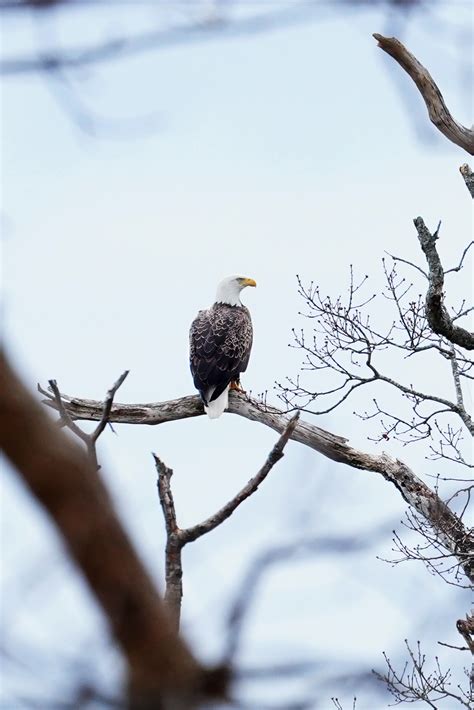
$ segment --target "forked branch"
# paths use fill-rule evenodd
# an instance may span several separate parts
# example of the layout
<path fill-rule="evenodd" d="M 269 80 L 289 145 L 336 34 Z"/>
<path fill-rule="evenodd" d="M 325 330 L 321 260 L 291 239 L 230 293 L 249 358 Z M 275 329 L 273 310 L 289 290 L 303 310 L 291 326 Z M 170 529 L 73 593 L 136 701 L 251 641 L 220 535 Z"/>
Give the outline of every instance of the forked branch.
<path fill-rule="evenodd" d="M 185 545 L 194 541 L 213 530 L 229 518 L 236 509 L 259 488 L 274 466 L 283 456 L 284 449 L 296 426 L 299 417 L 297 413 L 286 425 L 282 434 L 268 456 L 264 464 L 257 474 L 227 503 L 215 513 L 202 522 L 188 528 L 182 529 L 178 527 L 173 496 L 170 483 L 173 471 L 162 462 L 157 455 L 153 454 L 158 475 L 158 488 L 160 501 L 164 516 L 166 532 L 165 567 L 166 588 L 165 595 L 165 600 L 176 628 L 179 629 L 183 585 L 182 550 Z"/>
<path fill-rule="evenodd" d="M 437 334 L 442 335 L 452 343 L 469 350 L 474 350 L 474 334 L 459 326 L 454 323 L 444 304 L 444 271 L 436 247 L 436 242 L 438 238 L 439 226 L 432 235 L 421 217 L 416 217 L 414 221 L 421 247 L 425 255 L 429 270 L 428 280 L 429 284 L 426 300 L 426 318 L 431 329 Z"/>
<path fill-rule="evenodd" d="M 96 447 L 97 440 L 103 432 L 109 422 L 109 417 L 115 394 L 130 372 L 126 369 L 107 392 L 103 405 L 102 414 L 98 424 L 92 433 L 88 434 L 75 424 L 63 402 L 56 380 L 52 379 L 48 381 L 49 387 L 49 392 L 45 390 L 38 384 L 38 391 L 45 396 L 50 397 L 50 393 L 53 392 L 55 402 L 60 415 L 60 423 L 70 429 L 85 445 L 92 464 L 97 471 L 100 467 L 98 461 Z"/>

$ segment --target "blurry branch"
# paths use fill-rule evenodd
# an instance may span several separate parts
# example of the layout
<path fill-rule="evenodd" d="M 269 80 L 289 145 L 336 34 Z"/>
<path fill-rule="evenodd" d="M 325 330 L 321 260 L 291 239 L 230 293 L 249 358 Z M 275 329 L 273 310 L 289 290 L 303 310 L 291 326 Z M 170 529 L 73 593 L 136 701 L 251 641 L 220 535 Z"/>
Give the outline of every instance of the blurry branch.
<path fill-rule="evenodd" d="M 438 702 L 448 699 L 463 707 L 471 708 L 474 700 L 473 689 L 469 681 L 466 692 L 461 686 L 457 686 L 458 693 L 452 692 L 451 669 L 443 671 L 440 666 L 439 660 L 435 657 L 435 667 L 431 670 L 426 669 L 426 656 L 421 650 L 419 641 L 416 645 L 416 650 L 412 649 L 406 639 L 405 644 L 408 651 L 409 659 L 405 664 L 402 670 L 397 672 L 388 656 L 384 653 L 387 670 L 384 674 L 374 671 L 377 678 L 385 683 L 395 700 L 394 704 L 411 703 L 422 701 L 427 705 L 435 710 L 439 707 Z"/>
<path fill-rule="evenodd" d="M 460 166 L 460 172 L 472 197 L 474 198 L 474 174 L 469 165 L 468 164 L 464 164 Z"/>
<path fill-rule="evenodd" d="M 299 415 L 297 414 L 287 423 L 281 436 L 269 454 L 264 464 L 257 474 L 226 504 L 215 513 L 202 522 L 191 527 L 183 529 L 178 527 L 173 497 L 170 484 L 173 471 L 160 460 L 157 455 L 153 454 L 158 474 L 158 488 L 160 501 L 165 521 L 166 533 L 165 567 L 166 585 L 165 600 L 176 627 L 179 627 L 180 614 L 183 591 L 182 580 L 183 574 L 181 553 L 184 546 L 210 532 L 227 520 L 242 502 L 255 493 L 270 472 L 273 467 L 283 456 L 283 451 L 297 424 Z"/>
<path fill-rule="evenodd" d="M 421 217 L 416 217 L 414 221 L 421 247 L 426 258 L 429 270 L 428 279 L 429 285 L 426 297 L 426 317 L 431 330 L 435 333 L 443 336 L 454 344 L 469 350 L 474 350 L 474 334 L 454 324 L 444 304 L 444 271 L 436 247 L 439 231 L 439 226 L 433 234 L 430 233 Z M 474 427 L 465 420 L 466 425 L 470 427 L 470 431 L 474 434 Z M 463 259 L 467 251 L 474 243 L 472 241 L 464 252 Z M 459 408 L 460 416 L 462 415 L 463 408 Z"/>
<path fill-rule="evenodd" d="M 474 533 L 467 529 L 455 513 L 413 472 L 402 462 L 383 453 L 378 456 L 359 451 L 349 446 L 344 438 L 325 431 L 309 423 L 299 420 L 290 434 L 290 438 L 304 444 L 331 459 L 355 468 L 378 473 L 395 486 L 406 502 L 426 519 L 450 553 L 456 556 L 469 579 L 474 582 Z M 110 421 L 134 424 L 155 424 L 202 415 L 204 410 L 198 396 L 190 396 L 166 402 L 134 405 L 114 404 L 110 412 Z M 228 411 L 261 423 L 281 433 L 285 431 L 290 421 L 284 412 L 273 407 L 262 406 L 262 403 L 231 391 Z M 62 393 L 62 399 L 72 419 L 98 420 L 103 410 L 103 402 L 70 397 Z M 44 403 L 57 409 L 55 398 L 51 395 Z"/>
<path fill-rule="evenodd" d="M 61 69 L 72 69 L 88 65 L 93 65 L 170 47 L 206 41 L 215 38 L 226 38 L 257 34 L 298 23 L 307 20 L 311 10 L 318 10 L 318 4 L 299 0 L 282 9 L 263 13 L 249 17 L 234 18 L 216 14 L 203 14 L 202 18 L 196 19 L 194 15 L 190 21 L 174 27 L 158 28 L 135 35 L 119 37 L 101 42 L 95 45 L 78 48 L 44 50 L 39 53 L 28 56 L 20 56 L 4 59 L 0 64 L 0 73 L 7 75 L 23 74 Z"/>
<path fill-rule="evenodd" d="M 238 667 L 238 660 L 241 656 L 247 628 L 251 628 L 253 616 L 250 609 L 259 603 L 263 585 L 267 594 L 272 594 L 271 573 L 275 570 L 288 569 L 287 577 L 291 578 L 291 565 L 313 558 L 319 561 L 322 555 L 352 556 L 356 553 L 369 549 L 379 544 L 381 536 L 387 534 L 387 525 L 370 527 L 363 535 L 300 537 L 278 543 L 256 555 L 250 562 L 238 585 L 228 609 L 226 624 L 226 643 L 223 655 L 223 665 L 234 669 L 235 677 L 247 681 L 263 679 L 269 682 L 281 682 L 291 678 L 292 682 L 298 681 L 301 686 L 306 685 L 307 689 L 301 699 L 276 705 L 263 705 L 258 700 L 244 705 L 250 709 L 289 710 L 293 708 L 315 708 L 324 688 L 345 685 L 358 686 L 370 684 L 377 693 L 372 674 L 364 672 L 340 673 L 328 675 L 325 661 L 306 659 L 295 659 L 293 655 L 288 662 L 266 664 L 264 658 L 258 666 Z M 285 598 L 289 609 L 295 604 L 290 595 Z M 286 613 L 283 605 L 281 614 Z"/>
<path fill-rule="evenodd" d="M 395 59 L 413 80 L 422 96 L 427 108 L 430 120 L 438 129 L 444 135 L 452 142 L 464 149 L 470 154 L 474 156 L 474 130 L 467 128 L 460 124 L 453 118 L 446 105 L 440 90 L 427 70 L 405 47 L 398 39 L 386 37 L 374 32 L 373 36 L 377 41 L 380 48 Z"/>
<path fill-rule="evenodd" d="M 13 372 L 5 356 L 0 354 L 0 444 L 33 496 L 45 509 L 54 523 L 69 552 L 86 579 L 92 592 L 105 613 L 114 636 L 128 662 L 129 690 L 129 708 L 163 707 L 160 703 L 164 693 L 174 707 L 191 708 L 200 693 L 206 694 L 218 680 L 220 674 L 202 669 L 173 629 L 163 604 L 114 511 L 112 503 L 100 477 L 86 454 L 58 429 Z M 108 400 L 101 407 L 98 419 L 102 427 Z M 221 695 L 223 688 L 214 686 L 213 690 Z M 112 389 L 108 395 L 109 401 L 113 395 Z"/>
<path fill-rule="evenodd" d="M 340 0 L 329 3 L 319 0 L 290 0 L 275 9 L 248 16 L 230 12 L 227 6 L 232 5 L 232 9 L 238 9 L 240 2 L 227 3 L 192 0 L 189 4 L 191 19 L 175 26 L 154 29 L 136 35 L 117 37 L 88 46 L 69 48 L 59 47 L 24 56 L 20 55 L 3 60 L 0 64 L 0 72 L 6 75 L 13 75 L 62 69 L 69 69 L 98 64 L 165 48 L 220 38 L 226 39 L 239 36 L 253 35 L 306 22 L 314 13 L 322 12 L 324 17 L 330 12 L 344 12 L 348 5 L 356 9 L 377 5 L 402 14 L 418 6 L 423 9 L 423 0 Z M 35 9 L 38 16 L 43 9 L 54 8 L 56 17 L 64 10 L 85 6 L 89 10 L 100 2 L 77 0 L 0 0 L 0 11 L 28 15 Z"/>
<path fill-rule="evenodd" d="M 293 540 L 289 542 L 275 545 L 255 557 L 241 581 L 228 615 L 227 624 L 227 643 L 224 655 L 224 665 L 234 666 L 235 660 L 240 649 L 244 625 L 250 616 L 249 612 L 251 605 L 255 603 L 259 586 L 266 577 L 271 569 L 293 561 L 324 554 L 350 555 L 372 546 L 379 539 L 381 530 L 376 529 L 361 537 L 347 536 L 306 538 Z"/>
<path fill-rule="evenodd" d="M 160 115 L 156 112 L 118 117 L 108 117 L 98 113 L 83 99 L 79 90 L 79 84 L 78 77 L 72 77 L 71 73 L 59 67 L 44 70 L 43 75 L 50 93 L 59 106 L 81 131 L 88 135 L 93 136 L 105 135 L 109 138 L 128 138 L 139 134 L 141 137 L 156 132 L 160 124 Z"/>

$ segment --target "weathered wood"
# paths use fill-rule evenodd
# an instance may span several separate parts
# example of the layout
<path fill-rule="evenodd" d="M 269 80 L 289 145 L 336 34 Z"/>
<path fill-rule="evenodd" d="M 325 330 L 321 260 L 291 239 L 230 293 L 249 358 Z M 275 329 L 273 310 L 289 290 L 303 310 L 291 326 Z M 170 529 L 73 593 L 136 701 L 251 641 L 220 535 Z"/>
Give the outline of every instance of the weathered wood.
<path fill-rule="evenodd" d="M 351 447 L 343 437 L 333 434 L 310 423 L 299 420 L 290 436 L 292 440 L 299 442 L 335 461 L 355 468 L 380 474 L 388 481 L 394 485 L 407 503 L 428 521 L 443 544 L 459 561 L 469 579 L 474 582 L 474 533 L 465 527 L 462 522 L 422 480 L 402 462 L 383 453 L 379 455 L 368 454 Z M 204 411 L 198 396 L 188 396 L 159 403 L 135 404 L 113 404 L 110 413 L 110 422 L 153 425 L 203 415 Z M 289 422 L 289 415 L 276 408 L 265 406 L 250 397 L 231 391 L 228 412 L 265 425 L 280 433 L 284 432 Z M 62 395 L 62 399 L 72 418 L 77 419 L 98 420 L 103 410 L 103 402 L 94 401 Z M 44 402 L 55 409 L 55 400 L 47 398 Z"/>
<path fill-rule="evenodd" d="M 398 63 L 414 81 L 426 105 L 431 122 L 437 127 L 439 131 L 455 144 L 466 150 L 469 154 L 474 155 L 474 130 L 467 128 L 455 120 L 448 109 L 440 90 L 427 70 L 406 48 L 396 37 L 385 37 L 375 32 L 373 36 L 377 41 L 380 48 L 395 59 Z"/>
<path fill-rule="evenodd" d="M 426 317 L 431 330 L 435 333 L 443 336 L 452 343 L 469 350 L 474 350 L 474 334 L 454 323 L 444 304 L 444 270 L 436 246 L 439 227 L 432 235 L 421 217 L 416 217 L 414 222 L 418 235 L 418 239 L 422 250 L 425 255 L 429 270 L 428 277 L 428 289 L 426 297 Z M 471 419 L 460 408 L 459 413 L 473 435 L 474 429 Z"/>

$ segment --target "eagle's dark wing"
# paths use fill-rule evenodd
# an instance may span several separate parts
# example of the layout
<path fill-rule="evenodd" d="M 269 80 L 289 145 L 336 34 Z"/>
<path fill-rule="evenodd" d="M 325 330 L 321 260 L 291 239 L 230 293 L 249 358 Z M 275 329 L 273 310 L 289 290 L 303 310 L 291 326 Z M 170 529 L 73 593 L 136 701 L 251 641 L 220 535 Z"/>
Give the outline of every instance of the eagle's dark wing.
<path fill-rule="evenodd" d="M 230 382 L 238 379 L 240 373 L 246 370 L 249 360 L 252 343 L 252 326 L 249 310 L 243 306 L 230 306 L 226 304 L 216 303 L 209 310 L 200 311 L 190 327 L 190 365 L 194 383 L 205 403 L 215 400 L 225 389 Z"/>

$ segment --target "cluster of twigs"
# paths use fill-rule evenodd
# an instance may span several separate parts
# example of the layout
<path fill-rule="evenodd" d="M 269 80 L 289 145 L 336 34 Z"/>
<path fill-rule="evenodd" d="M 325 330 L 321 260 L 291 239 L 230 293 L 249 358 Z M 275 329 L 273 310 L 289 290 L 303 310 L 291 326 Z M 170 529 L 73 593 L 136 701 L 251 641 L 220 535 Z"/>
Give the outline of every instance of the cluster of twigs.
<path fill-rule="evenodd" d="M 407 543 L 398 532 L 393 531 L 393 546 L 392 551 L 397 556 L 393 558 L 383 560 L 393 565 L 408 561 L 419 561 L 423 563 L 431 574 L 440 576 L 446 583 L 469 589 L 471 585 L 464 575 L 463 566 L 467 560 L 465 555 L 455 555 L 447 545 L 445 539 L 421 516 L 416 511 L 407 510 L 402 523 L 405 529 L 416 534 L 415 539 L 419 541 Z M 468 495 L 462 510 L 458 519 L 462 520 L 470 499 L 470 495 Z M 458 491 L 453 495 L 458 495 Z"/>
<path fill-rule="evenodd" d="M 473 677 L 470 678 L 467 691 L 460 685 L 452 687 L 452 674 L 450 669 L 442 670 L 438 657 L 434 658 L 434 667 L 428 670 L 426 657 L 418 641 L 414 650 L 405 639 L 405 643 L 408 653 L 408 659 L 400 672 L 396 669 L 388 656 L 384 654 L 387 670 L 384 674 L 373 671 L 377 677 L 385 683 L 395 700 L 395 704 L 406 702 L 410 703 L 421 701 L 435 710 L 439 707 L 439 703 L 448 699 L 467 708 L 471 708 L 474 701 L 474 690 Z M 466 675 L 471 676 L 466 669 Z"/>
<path fill-rule="evenodd" d="M 308 378 L 300 375 L 278 384 L 279 396 L 289 411 L 296 409 L 323 415 L 336 409 L 361 387 L 382 383 L 399 392 L 410 404 L 408 418 L 382 404 L 379 397 L 372 397 L 372 409 L 357 413 L 363 420 L 379 420 L 380 429 L 373 439 L 379 441 L 395 438 L 405 444 L 429 439 L 433 458 L 445 457 L 461 465 L 468 465 L 462 447 L 462 427 L 474 434 L 474 424 L 465 406 L 461 381 L 473 379 L 473 362 L 448 337 L 434 333 L 427 314 L 433 279 L 416 265 L 393 256 L 390 268 L 383 259 L 386 284 L 383 296 L 392 306 L 393 317 L 385 327 L 379 328 L 373 323 L 369 306 L 376 299 L 376 294 L 367 293 L 367 275 L 356 282 L 351 266 L 347 298 L 324 296 L 313 282 L 306 287 L 298 277 L 299 292 L 306 304 L 305 317 L 310 320 L 312 328 L 309 335 L 302 329 L 293 331 L 295 347 L 303 352 L 302 372 L 311 372 L 310 387 L 306 383 Z M 448 399 L 431 392 L 425 392 L 386 374 L 383 368 L 383 353 L 389 349 L 400 353 L 405 358 L 434 353 L 447 363 L 453 381 L 454 399 Z M 428 281 L 429 292 L 425 301 L 420 294 L 413 295 L 413 284 L 398 273 L 397 261 L 404 261 L 420 271 Z M 463 303 L 442 319 L 449 319 L 450 334 L 455 330 L 467 348 L 473 335 L 454 323 L 473 310 Z M 464 251 L 458 265 L 445 273 L 460 271 L 472 241 Z M 460 428 L 452 426 L 453 416 L 460 420 Z M 442 300 L 438 308 L 447 312 Z"/>
<path fill-rule="evenodd" d="M 447 461 L 469 469 L 474 468 L 468 457 L 470 449 L 465 442 L 465 434 L 474 435 L 474 423 L 466 407 L 463 387 L 474 379 L 473 360 L 468 355 L 474 348 L 474 334 L 458 323 L 474 309 L 464 302 L 455 308 L 446 306 L 445 275 L 460 272 L 474 243 L 470 242 L 463 251 L 457 265 L 444 271 L 436 247 L 440 225 L 432 234 L 419 216 L 414 221 L 420 246 L 426 258 L 427 270 L 401 257 L 390 255 L 392 263 L 383 262 L 385 289 L 382 295 L 392 307 L 393 316 L 385 327 L 379 328 L 373 321 L 370 307 L 377 296 L 367 290 L 368 276 L 356 280 L 351 266 L 347 297 L 322 296 L 318 286 L 312 282 L 306 287 L 298 277 L 299 293 L 306 305 L 305 317 L 311 322 L 311 332 L 293 331 L 295 348 L 303 352 L 302 374 L 277 385 L 279 396 L 288 411 L 303 410 L 316 414 L 331 412 L 348 400 L 355 391 L 382 383 L 400 394 L 410 404 L 408 417 L 401 413 L 399 403 L 392 399 L 390 407 L 381 403 L 380 397 L 372 397 L 372 409 L 357 413 L 365 421 L 378 421 L 381 430 L 371 439 L 380 442 L 394 438 L 405 445 L 422 441 L 428 444 L 427 460 Z M 471 708 L 474 701 L 474 670 L 465 670 L 468 681 L 467 690 L 458 685 L 453 691 L 450 669 L 443 672 L 436 657 L 433 671 L 426 671 L 427 661 L 418 644 L 414 652 L 406 641 L 409 659 L 400 673 L 387 658 L 388 673 L 375 675 L 385 682 L 397 703 L 423 701 L 434 709 L 445 699 Z M 388 561 L 394 564 L 414 560 L 423 562 L 431 573 L 456 586 L 472 586 L 462 573 L 472 552 L 459 556 L 436 525 L 413 506 L 407 511 L 404 526 L 417 534 L 418 543 L 408 545 L 395 530 L 393 540 L 396 558 Z M 387 375 L 384 371 L 384 354 L 387 350 L 400 353 L 404 359 L 423 357 L 427 353 L 437 355 L 452 378 L 453 398 L 449 399 L 434 392 L 427 392 Z M 469 508 L 474 487 L 471 479 L 437 474 L 435 489 L 437 494 L 440 480 L 459 485 L 445 500 L 460 524 Z M 474 652 L 474 618 L 468 615 L 465 620 L 458 620 L 456 626 L 467 645 L 462 647 L 444 645 Z M 421 274 L 427 285 L 425 297 L 415 291 L 412 283 L 399 273 L 399 264 L 404 264 Z M 474 177 L 468 165 L 462 165 L 460 171 L 470 193 L 474 198 Z M 306 385 L 307 372 L 311 373 L 310 386 Z M 471 538 L 473 531 L 466 527 L 465 533 Z"/>

